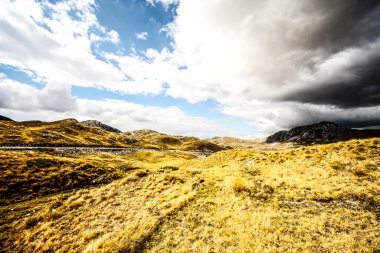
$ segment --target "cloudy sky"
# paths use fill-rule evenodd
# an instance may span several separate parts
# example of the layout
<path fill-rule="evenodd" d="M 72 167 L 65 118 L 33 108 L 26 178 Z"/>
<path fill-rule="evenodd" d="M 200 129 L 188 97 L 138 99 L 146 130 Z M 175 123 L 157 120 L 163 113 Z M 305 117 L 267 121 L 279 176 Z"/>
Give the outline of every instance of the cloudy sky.
<path fill-rule="evenodd" d="M 147 128 L 167 133 L 205 137 L 225 135 L 243 137 L 261 137 L 282 129 L 323 120 L 330 120 L 352 127 L 362 128 L 380 126 L 380 0 L 265 0 L 209 0 L 205 1 L 183 0 L 0 0 L 0 114 L 18 120 L 38 119 L 48 121 L 71 117 L 79 120 L 96 119 L 124 131 Z"/>

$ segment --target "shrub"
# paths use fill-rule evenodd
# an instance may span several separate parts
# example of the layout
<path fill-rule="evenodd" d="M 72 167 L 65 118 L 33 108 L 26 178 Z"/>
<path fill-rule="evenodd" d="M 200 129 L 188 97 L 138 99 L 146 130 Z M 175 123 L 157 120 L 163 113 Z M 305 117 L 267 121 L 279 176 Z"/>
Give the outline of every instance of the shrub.
<path fill-rule="evenodd" d="M 131 166 L 133 167 L 127 166 L 122 166 L 118 167 L 119 170 L 124 173 L 132 170 L 137 170 L 142 168 L 139 167 L 135 167 Z"/>
<path fill-rule="evenodd" d="M 167 170 L 174 171 L 179 170 L 179 167 L 173 166 L 164 166 L 159 169 L 163 170 Z"/>
<path fill-rule="evenodd" d="M 142 178 L 140 177 L 144 177 L 148 175 L 148 171 L 139 171 L 135 173 L 136 176 Z"/>
<path fill-rule="evenodd" d="M 39 158 L 38 159 L 30 160 L 26 161 L 27 168 L 28 167 L 34 167 L 45 168 L 53 166 L 57 164 L 57 162 L 53 160 L 49 159 Z"/>
<path fill-rule="evenodd" d="M 365 171 L 361 169 L 358 168 L 353 171 L 354 175 L 359 176 L 359 177 L 366 176 L 367 175 Z"/>
<path fill-rule="evenodd" d="M 165 177 L 165 181 L 169 182 L 170 183 L 183 183 L 186 181 L 178 175 L 168 175 Z"/>
<path fill-rule="evenodd" d="M 39 223 L 42 219 L 40 216 L 34 216 L 27 218 L 24 224 L 24 227 L 27 229 L 29 229 L 33 227 Z"/>
<path fill-rule="evenodd" d="M 366 170 L 373 171 L 374 171 L 378 168 L 376 164 L 372 163 L 366 163 L 364 166 Z"/>
<path fill-rule="evenodd" d="M 165 144 L 168 144 L 177 145 L 181 144 L 181 141 L 175 138 L 171 137 L 162 137 L 160 141 Z"/>
<path fill-rule="evenodd" d="M 245 191 L 248 192 L 250 191 L 250 189 L 247 182 L 243 179 L 239 178 L 231 178 L 227 180 L 227 187 L 231 189 L 233 191 L 237 193 Z"/>
<path fill-rule="evenodd" d="M 359 160 L 366 160 L 366 157 L 358 155 L 357 157 L 356 155 L 356 159 Z"/>
<path fill-rule="evenodd" d="M 333 162 L 329 162 L 331 163 L 329 164 L 332 169 L 337 170 L 341 170 L 345 169 L 346 165 L 346 164 L 340 161 L 331 161 Z"/>

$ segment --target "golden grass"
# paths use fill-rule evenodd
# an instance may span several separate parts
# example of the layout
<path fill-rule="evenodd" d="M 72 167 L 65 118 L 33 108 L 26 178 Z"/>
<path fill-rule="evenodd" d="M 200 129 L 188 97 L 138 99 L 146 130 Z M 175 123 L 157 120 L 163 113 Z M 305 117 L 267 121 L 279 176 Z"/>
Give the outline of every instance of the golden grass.
<path fill-rule="evenodd" d="M 0 121 L 0 146 L 43 146 L 91 146 L 114 147 L 146 148 L 153 149 L 193 150 L 219 151 L 223 148 L 211 142 L 193 137 L 172 136 L 149 130 L 143 130 L 121 133 L 116 133 L 107 131 L 101 128 L 88 126 L 79 122 L 74 119 L 67 119 L 53 122 L 36 122 L 32 121 L 26 122 Z"/>
<path fill-rule="evenodd" d="M 153 151 L 141 151 L 120 156 L 111 154 L 80 154 L 67 156 L 63 156 L 59 153 L 51 154 L 36 152 L 4 151 L 0 151 L 0 184 L 0 204 L 5 204 L 43 196 L 62 191 L 72 190 L 109 183 L 110 182 L 125 177 L 128 171 L 160 168 L 160 165 L 165 166 L 169 160 L 172 167 L 180 164 L 185 160 L 196 158 L 192 155 L 172 152 L 166 153 L 151 150 Z"/>
<path fill-rule="evenodd" d="M 154 231 L 164 217 L 171 214 L 192 197 L 193 193 L 191 182 L 184 182 L 175 184 L 163 174 L 155 173 L 140 174 L 136 173 L 120 181 L 95 189 L 80 190 L 67 199 L 63 199 L 52 203 L 31 216 L 27 216 L 25 219 L 16 221 L 15 226 L 9 229 L 14 235 L 12 243 L 4 247 L 20 252 L 43 251 L 66 252 L 70 251 L 81 252 L 106 252 L 138 250 L 145 237 L 149 236 L 150 231 Z"/>
<path fill-rule="evenodd" d="M 127 164 L 117 160 L 103 159 L 94 156 L 82 157 L 62 157 L 49 154 L 8 151 L 0 151 L 0 157 L 1 161 L 0 168 L 1 173 L 0 178 L 1 185 L 0 190 L 0 204 L 9 203 L 39 197 L 61 191 L 108 183 L 114 180 L 124 177 L 126 168 L 130 169 Z"/>
<path fill-rule="evenodd" d="M 216 153 L 206 158 L 196 158 L 179 153 L 141 152 L 124 155 L 90 155 L 64 159 L 80 159 L 89 163 L 104 159 L 107 164 L 126 162 L 138 169 L 125 171 L 122 177 L 106 185 L 69 192 L 63 192 L 53 195 L 0 207 L 2 217 L 0 247 L 8 252 L 243 252 L 378 252 L 380 248 L 380 155 L 379 138 L 363 140 L 355 140 L 325 145 L 319 145 L 283 150 L 262 151 L 246 150 L 229 150 Z"/>

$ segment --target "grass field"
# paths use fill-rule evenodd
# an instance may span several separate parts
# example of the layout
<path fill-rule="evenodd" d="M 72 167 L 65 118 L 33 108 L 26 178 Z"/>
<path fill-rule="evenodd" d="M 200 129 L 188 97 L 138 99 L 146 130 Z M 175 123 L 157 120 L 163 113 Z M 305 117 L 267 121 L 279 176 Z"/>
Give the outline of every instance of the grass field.
<path fill-rule="evenodd" d="M 328 144 L 273 150 L 234 149 L 221 151 L 205 158 L 174 152 L 143 151 L 124 155 L 109 154 L 65 155 L 15 151 L 0 151 L 1 167 L 1 220 L 0 251 L 7 252 L 380 252 L 380 138 L 373 138 Z"/>

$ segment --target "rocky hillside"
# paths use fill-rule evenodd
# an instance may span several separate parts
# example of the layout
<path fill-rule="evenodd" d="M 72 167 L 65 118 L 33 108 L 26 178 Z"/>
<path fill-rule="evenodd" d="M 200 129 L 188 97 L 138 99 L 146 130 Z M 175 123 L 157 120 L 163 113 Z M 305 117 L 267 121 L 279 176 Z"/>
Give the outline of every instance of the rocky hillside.
<path fill-rule="evenodd" d="M 301 144 L 327 143 L 340 140 L 347 140 L 357 138 L 361 138 L 380 137 L 380 130 L 359 130 L 347 128 L 339 125 L 332 122 L 326 121 L 322 121 L 322 122 L 315 124 L 308 125 L 296 127 L 291 129 L 287 131 L 280 131 L 268 137 L 266 141 L 267 143 L 284 142 L 293 142 Z"/>
<path fill-rule="evenodd" d="M 86 120 L 88 121 L 84 121 L 80 122 L 84 125 L 85 125 L 93 127 L 97 127 L 110 132 L 121 133 L 122 133 L 121 131 L 108 125 L 102 123 L 102 122 L 95 120 Z"/>
<path fill-rule="evenodd" d="M 137 148 L 162 149 L 208 151 L 212 152 L 222 150 L 223 148 L 213 143 L 193 137 L 173 136 L 150 130 L 142 130 L 123 133 L 119 130 L 95 120 L 80 122 L 74 119 L 66 119 L 52 122 L 32 121 L 21 122 L 0 120 L 0 146 L 52 146 L 109 147 L 126 147 Z"/>

